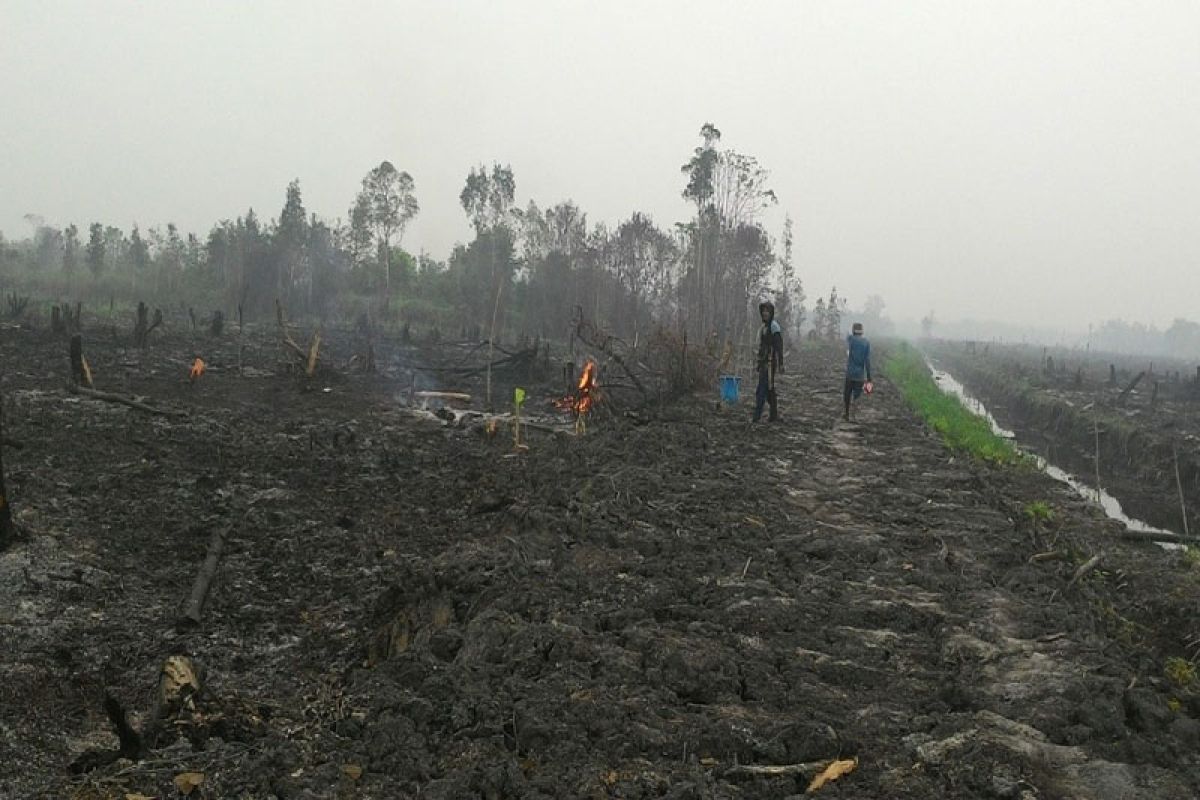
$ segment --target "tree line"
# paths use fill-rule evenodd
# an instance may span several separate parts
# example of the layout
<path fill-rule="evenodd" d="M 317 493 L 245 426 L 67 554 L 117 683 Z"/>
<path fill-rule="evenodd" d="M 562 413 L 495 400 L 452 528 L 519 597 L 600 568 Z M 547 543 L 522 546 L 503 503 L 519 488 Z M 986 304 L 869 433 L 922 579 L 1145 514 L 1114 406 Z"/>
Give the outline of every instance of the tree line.
<path fill-rule="evenodd" d="M 778 240 L 763 225 L 763 212 L 778 203 L 766 169 L 753 157 L 722 146 L 720 130 L 706 123 L 696 147 L 680 168 L 682 195 L 694 207 L 692 216 L 665 227 L 636 210 L 614 226 L 590 222 L 586 213 L 569 199 L 543 208 L 532 200 L 518 205 L 516 176 L 510 166 L 497 163 L 470 168 L 460 194 L 461 206 L 474 231 L 471 241 L 457 244 L 444 260 L 404 250 L 404 234 L 420 210 L 414 178 L 386 160 L 368 171 L 344 218 L 323 219 L 306 209 L 298 179 L 288 184 L 278 216 L 264 222 L 254 210 L 215 223 L 203 240 L 174 226 L 123 229 L 95 221 L 83 232 L 74 223 L 60 230 L 31 214 L 32 237 L 12 243 L 0 239 L 0 279 L 66 298 L 84 295 L 181 304 L 229 312 L 240 307 L 249 318 L 270 313 L 277 298 L 295 315 L 345 319 L 368 311 L 377 320 L 489 333 L 492 329 L 562 339 L 579 315 L 617 335 L 635 340 L 660 325 L 701 341 L 746 339 L 756 324 L 755 306 L 762 297 L 774 300 L 778 320 L 793 335 L 841 336 L 845 301 L 834 292 L 817 301 L 810 321 L 804 285 L 794 258 L 793 222 L 788 216 Z"/>

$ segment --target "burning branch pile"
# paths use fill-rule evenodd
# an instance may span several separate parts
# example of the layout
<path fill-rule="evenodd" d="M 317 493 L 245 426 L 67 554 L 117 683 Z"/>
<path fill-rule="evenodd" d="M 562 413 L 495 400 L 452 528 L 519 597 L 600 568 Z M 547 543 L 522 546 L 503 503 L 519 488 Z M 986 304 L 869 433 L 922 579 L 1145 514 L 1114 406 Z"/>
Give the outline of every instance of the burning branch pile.
<path fill-rule="evenodd" d="M 573 392 L 554 402 L 559 410 L 570 412 L 575 420 L 576 433 L 582 433 L 586 427 L 586 421 L 600 399 L 597 376 L 597 363 L 590 358 L 586 363 Z"/>

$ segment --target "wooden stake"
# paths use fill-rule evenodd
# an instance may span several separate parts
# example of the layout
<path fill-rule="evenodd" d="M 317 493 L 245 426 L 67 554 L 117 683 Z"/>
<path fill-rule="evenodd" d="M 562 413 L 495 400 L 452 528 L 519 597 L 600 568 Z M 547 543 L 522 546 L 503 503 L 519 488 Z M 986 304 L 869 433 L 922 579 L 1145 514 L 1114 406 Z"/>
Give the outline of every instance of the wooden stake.
<path fill-rule="evenodd" d="M 1185 537 L 1190 535 L 1189 524 L 1185 497 L 1180 474 L 1177 448 L 1173 441 L 1172 446 L 1174 465 L 1174 469 L 1181 507 L 1181 512 Z"/>
<path fill-rule="evenodd" d="M 318 359 L 318 355 L 321 339 L 321 333 L 319 328 L 313 335 L 310 345 L 306 365 L 306 375 L 311 378 L 314 374 Z"/>

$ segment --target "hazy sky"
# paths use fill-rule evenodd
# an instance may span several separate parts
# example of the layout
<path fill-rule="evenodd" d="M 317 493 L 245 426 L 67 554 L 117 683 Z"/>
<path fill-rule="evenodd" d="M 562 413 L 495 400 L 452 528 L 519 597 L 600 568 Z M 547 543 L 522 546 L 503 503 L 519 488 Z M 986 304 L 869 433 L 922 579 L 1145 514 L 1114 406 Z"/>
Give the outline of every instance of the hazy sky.
<path fill-rule="evenodd" d="M 834 284 L 856 304 L 878 292 L 894 316 L 983 317 L 1078 327 L 1113 315 L 1166 324 L 1175 316 L 1200 316 L 1200 4 L 1193 2 L 966 2 L 708 2 L 614 2 L 244 2 L 0 2 L 0 230 L 13 239 L 27 235 L 26 213 L 42 214 L 49 223 L 176 224 L 197 234 L 251 206 L 263 217 L 277 217 L 288 180 L 299 177 L 308 209 L 328 218 L 344 216 L 364 173 L 385 158 L 413 174 L 422 210 L 403 243 L 441 258 L 470 232 L 457 198 L 470 166 L 495 160 L 513 164 L 519 204 L 575 199 L 594 221 L 616 222 L 634 210 L 648 212 L 664 227 L 686 216 L 680 171 L 707 120 L 721 128 L 726 145 L 758 157 L 771 173 L 781 206 L 765 220 L 778 235 L 785 210 L 795 218 L 798 262 L 811 297 Z"/>

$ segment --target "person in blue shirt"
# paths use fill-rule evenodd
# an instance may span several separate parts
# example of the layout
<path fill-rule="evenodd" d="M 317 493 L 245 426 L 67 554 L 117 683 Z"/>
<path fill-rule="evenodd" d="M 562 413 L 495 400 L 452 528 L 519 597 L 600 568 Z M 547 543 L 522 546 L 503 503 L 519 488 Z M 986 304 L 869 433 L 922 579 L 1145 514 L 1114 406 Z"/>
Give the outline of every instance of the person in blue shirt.
<path fill-rule="evenodd" d="M 776 373 L 783 373 L 783 347 L 781 326 L 774 319 L 775 308 L 771 302 L 765 301 L 759 304 L 759 310 L 762 323 L 759 334 L 759 344 L 756 362 L 758 381 L 756 393 L 756 403 L 753 419 L 754 423 L 760 421 L 764 406 L 769 403 L 770 411 L 768 421 L 775 422 L 779 420 L 775 379 Z"/>
<path fill-rule="evenodd" d="M 848 354 L 843 396 L 844 404 L 843 420 L 850 421 L 852 400 L 856 400 L 861 396 L 865 383 L 871 383 L 870 344 L 863 334 L 863 324 L 855 323 L 852 328 L 852 334 L 847 338 Z"/>

